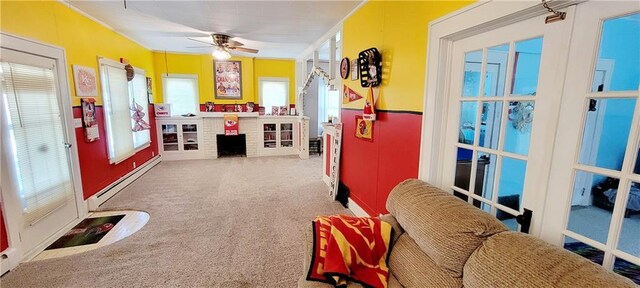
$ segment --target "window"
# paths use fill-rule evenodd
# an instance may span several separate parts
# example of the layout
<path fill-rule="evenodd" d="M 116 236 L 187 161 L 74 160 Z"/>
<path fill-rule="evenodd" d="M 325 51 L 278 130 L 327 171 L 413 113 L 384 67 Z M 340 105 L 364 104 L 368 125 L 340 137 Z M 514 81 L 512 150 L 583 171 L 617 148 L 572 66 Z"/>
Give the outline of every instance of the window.
<path fill-rule="evenodd" d="M 271 107 L 276 106 L 289 106 L 289 78 L 265 78 L 263 77 L 259 79 L 259 87 L 260 105 L 264 107 L 268 114 L 271 110 L 272 111 Z"/>
<path fill-rule="evenodd" d="M 321 78 L 319 78 L 318 85 L 318 128 L 319 134 L 322 134 L 323 128 L 322 123 L 327 122 L 334 117 L 340 118 L 340 102 L 341 100 L 339 91 L 335 90 L 331 90 L 331 87 Z"/>
<path fill-rule="evenodd" d="M 136 150 L 143 148 L 150 144 L 150 133 L 148 129 L 137 132 L 132 131 L 135 123 L 132 117 L 133 109 L 138 105 L 142 107 L 142 111 L 144 114 L 143 120 L 148 124 L 148 101 L 147 97 L 145 71 L 139 69 L 135 69 L 135 76 L 131 81 L 127 81 L 126 72 L 123 64 L 107 59 L 100 59 L 100 73 L 102 81 L 102 85 L 109 159 L 112 164 L 121 162 L 134 154 Z"/>
<path fill-rule="evenodd" d="M 164 103 L 171 104 L 171 115 L 182 115 L 190 113 L 196 114 L 199 110 L 199 105 L 198 84 L 196 75 L 186 75 L 170 74 L 163 77 Z"/>
<path fill-rule="evenodd" d="M 139 69 L 135 69 L 135 76 L 129 83 L 130 98 L 132 98 L 132 107 L 134 110 L 138 104 L 142 109 L 143 116 L 142 119 L 144 123 L 149 124 L 149 106 L 146 82 L 146 76 L 144 71 Z M 134 148 L 137 150 L 148 147 L 150 143 L 150 132 L 148 128 L 140 131 L 134 131 L 133 135 L 134 143 Z M 132 127 L 135 127 L 136 123 L 137 122 L 131 119 Z"/>

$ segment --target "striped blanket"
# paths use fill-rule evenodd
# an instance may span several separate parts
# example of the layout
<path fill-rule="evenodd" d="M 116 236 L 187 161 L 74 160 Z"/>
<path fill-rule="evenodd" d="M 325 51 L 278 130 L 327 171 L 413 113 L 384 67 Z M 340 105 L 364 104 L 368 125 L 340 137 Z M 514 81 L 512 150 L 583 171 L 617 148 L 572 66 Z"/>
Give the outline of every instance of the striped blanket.
<path fill-rule="evenodd" d="M 313 222 L 313 252 L 312 259 L 307 276 L 307 280 L 323 282 L 339 287 L 346 287 L 348 281 L 357 282 L 366 287 L 387 287 L 388 269 L 386 262 L 390 247 L 391 231 L 391 225 L 376 218 L 337 215 L 335 216 L 318 216 Z"/>

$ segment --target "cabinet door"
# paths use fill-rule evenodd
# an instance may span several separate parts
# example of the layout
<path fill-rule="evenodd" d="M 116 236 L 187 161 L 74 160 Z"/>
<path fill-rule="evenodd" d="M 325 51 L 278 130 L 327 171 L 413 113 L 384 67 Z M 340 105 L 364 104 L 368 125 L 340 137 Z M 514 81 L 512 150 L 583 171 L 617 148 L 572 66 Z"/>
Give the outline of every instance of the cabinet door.
<path fill-rule="evenodd" d="M 199 125 L 195 123 L 185 123 L 181 125 L 181 146 L 183 151 L 199 151 Z"/>
<path fill-rule="evenodd" d="M 277 128 L 277 124 L 273 123 L 264 123 L 263 126 L 263 149 L 277 149 L 277 141 L 278 137 Z"/>
<path fill-rule="evenodd" d="M 161 124 L 161 135 L 160 140 L 162 141 L 161 146 L 163 152 L 178 151 L 180 150 L 179 142 L 179 138 L 178 125 L 176 124 Z"/>
<path fill-rule="evenodd" d="M 294 146 L 293 123 L 280 123 L 279 127 L 280 129 L 279 137 L 280 143 L 279 147 L 285 148 L 289 148 L 293 149 Z"/>

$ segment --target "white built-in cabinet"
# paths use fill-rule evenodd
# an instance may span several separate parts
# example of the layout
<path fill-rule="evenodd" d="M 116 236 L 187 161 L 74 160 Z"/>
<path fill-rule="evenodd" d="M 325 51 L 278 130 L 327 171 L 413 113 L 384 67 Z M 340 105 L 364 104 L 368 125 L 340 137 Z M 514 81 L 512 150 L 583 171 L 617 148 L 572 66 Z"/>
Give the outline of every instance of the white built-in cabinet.
<path fill-rule="evenodd" d="M 298 146 L 300 146 L 298 117 L 280 116 L 264 116 L 259 118 L 258 125 L 258 144 L 259 156 L 292 155 L 299 154 Z"/>
<path fill-rule="evenodd" d="M 164 160 L 200 159 L 203 157 L 201 142 L 202 134 L 202 118 L 193 119 L 177 118 L 172 117 L 170 118 L 157 118 L 159 150 Z"/>

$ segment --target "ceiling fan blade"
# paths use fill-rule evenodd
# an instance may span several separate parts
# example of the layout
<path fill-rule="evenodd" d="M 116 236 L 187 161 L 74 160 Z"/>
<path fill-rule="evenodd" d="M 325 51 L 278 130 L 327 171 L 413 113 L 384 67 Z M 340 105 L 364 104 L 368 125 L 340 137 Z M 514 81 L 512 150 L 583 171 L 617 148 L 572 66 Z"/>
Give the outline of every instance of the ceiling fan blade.
<path fill-rule="evenodd" d="M 185 47 L 188 48 L 209 48 L 214 46 L 212 45 L 208 46 L 195 46 Z"/>
<path fill-rule="evenodd" d="M 227 47 L 230 49 L 244 52 L 253 53 L 257 53 L 260 51 L 256 49 L 255 49 L 240 47 Z"/>
<path fill-rule="evenodd" d="M 236 47 L 240 46 L 244 46 L 244 44 L 240 42 L 233 40 L 229 40 L 226 45 L 228 46 L 232 46 Z"/>
<path fill-rule="evenodd" d="M 213 46 L 214 44 L 210 42 L 200 40 L 192 38 L 187 38 L 187 39 L 198 42 L 211 45 Z"/>

